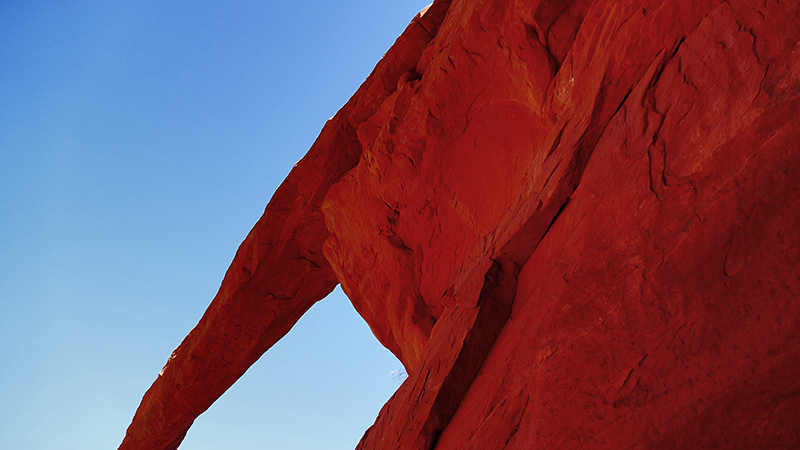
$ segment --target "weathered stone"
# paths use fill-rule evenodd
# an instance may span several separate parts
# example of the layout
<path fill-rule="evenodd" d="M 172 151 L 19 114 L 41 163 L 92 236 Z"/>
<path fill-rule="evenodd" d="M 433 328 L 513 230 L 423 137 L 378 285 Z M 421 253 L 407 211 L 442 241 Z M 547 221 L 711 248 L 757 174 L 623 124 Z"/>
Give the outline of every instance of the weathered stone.
<path fill-rule="evenodd" d="M 145 396 L 121 449 L 175 449 L 189 425 L 306 311 L 339 282 L 380 341 L 400 358 L 410 374 L 359 443 L 362 449 L 643 448 L 797 448 L 800 444 L 800 300 L 800 177 L 800 6 L 797 2 L 621 0 L 479 0 L 468 2 L 437 1 L 418 15 L 359 90 L 326 127 L 310 151 L 288 177 L 237 254 L 217 297 Z"/>

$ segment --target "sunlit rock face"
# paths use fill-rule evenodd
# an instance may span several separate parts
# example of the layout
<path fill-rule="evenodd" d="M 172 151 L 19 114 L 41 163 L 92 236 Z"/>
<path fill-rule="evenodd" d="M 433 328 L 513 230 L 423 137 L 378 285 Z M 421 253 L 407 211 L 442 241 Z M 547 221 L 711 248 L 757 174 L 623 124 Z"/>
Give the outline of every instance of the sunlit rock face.
<path fill-rule="evenodd" d="M 311 306 L 339 282 L 380 341 L 403 361 L 410 375 L 364 435 L 359 449 L 685 448 L 797 448 L 800 444 L 800 245 L 800 44 L 800 3 L 793 1 L 476 0 L 435 2 L 416 17 L 349 102 L 329 121 L 307 156 L 292 171 L 241 248 L 208 312 L 177 350 L 141 403 L 121 449 L 174 449 L 193 420 L 219 396 Z"/>

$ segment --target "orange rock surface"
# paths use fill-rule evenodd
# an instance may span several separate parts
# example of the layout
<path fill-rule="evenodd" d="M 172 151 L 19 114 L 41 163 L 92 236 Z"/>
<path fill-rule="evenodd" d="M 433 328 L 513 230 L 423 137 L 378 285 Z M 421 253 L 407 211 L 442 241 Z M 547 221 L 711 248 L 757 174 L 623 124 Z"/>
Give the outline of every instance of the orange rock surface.
<path fill-rule="evenodd" d="M 314 304 L 339 283 L 380 341 L 402 360 L 410 375 L 362 438 L 361 449 L 692 448 L 800 448 L 800 217 L 800 3 L 774 0 L 476 0 L 435 2 L 416 17 L 354 96 L 326 126 L 307 156 L 297 164 L 239 250 L 213 303 L 146 393 L 120 449 L 175 449 L 193 421 Z"/>

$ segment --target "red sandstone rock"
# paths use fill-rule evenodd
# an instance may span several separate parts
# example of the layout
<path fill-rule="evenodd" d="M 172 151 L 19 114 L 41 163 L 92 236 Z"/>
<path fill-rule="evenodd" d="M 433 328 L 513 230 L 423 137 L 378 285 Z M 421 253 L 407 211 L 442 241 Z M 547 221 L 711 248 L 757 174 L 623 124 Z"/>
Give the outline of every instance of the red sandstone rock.
<path fill-rule="evenodd" d="M 338 281 L 380 341 L 403 361 L 410 375 L 361 440 L 362 449 L 641 448 L 797 448 L 800 444 L 800 300 L 800 218 L 800 143 L 800 5 L 796 2 L 734 0 L 650 1 L 479 0 L 468 2 L 437 1 L 414 21 L 288 177 L 237 254 L 220 291 L 200 323 L 181 344 L 143 400 L 121 449 L 175 449 L 189 425 L 306 311 Z"/>

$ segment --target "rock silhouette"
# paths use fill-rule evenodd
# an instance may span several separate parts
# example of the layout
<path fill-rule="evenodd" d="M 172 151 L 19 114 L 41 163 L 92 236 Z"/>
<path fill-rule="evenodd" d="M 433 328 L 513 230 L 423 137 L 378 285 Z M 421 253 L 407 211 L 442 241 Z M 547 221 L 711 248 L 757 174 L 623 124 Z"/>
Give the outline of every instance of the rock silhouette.
<path fill-rule="evenodd" d="M 175 450 L 193 421 L 290 328 L 310 306 L 340 284 L 378 339 L 404 363 L 409 376 L 364 435 L 358 449 L 697 448 L 796 448 L 800 446 L 800 213 L 800 2 L 771 0 L 479 0 L 437 1 L 417 15 L 347 104 L 328 122 L 307 155 L 293 168 L 240 248 L 206 314 L 177 349 L 141 402 L 120 449 Z"/>

